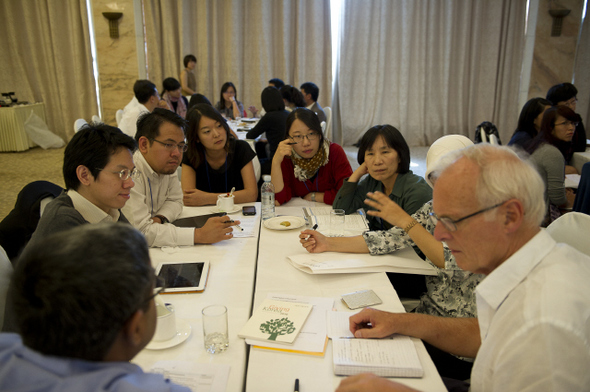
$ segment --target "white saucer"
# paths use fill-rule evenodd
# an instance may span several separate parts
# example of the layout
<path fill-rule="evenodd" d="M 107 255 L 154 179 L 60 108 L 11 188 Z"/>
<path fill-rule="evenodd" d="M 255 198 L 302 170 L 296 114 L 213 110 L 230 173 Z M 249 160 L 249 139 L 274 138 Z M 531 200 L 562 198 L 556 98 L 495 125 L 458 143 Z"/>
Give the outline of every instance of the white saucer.
<path fill-rule="evenodd" d="M 181 319 L 177 319 L 177 334 L 172 338 L 168 340 L 162 341 L 150 341 L 145 348 L 152 350 L 160 350 L 170 348 L 180 344 L 186 340 L 190 336 L 191 332 L 191 327 L 187 321 Z"/>
<path fill-rule="evenodd" d="M 241 207 L 237 206 L 234 206 L 234 209 L 230 211 L 220 211 L 218 207 L 214 207 L 210 210 L 214 213 L 227 212 L 225 213 L 230 214 L 238 212 L 241 210 Z"/>
<path fill-rule="evenodd" d="M 301 217 L 291 216 L 278 216 L 280 217 L 275 217 L 264 221 L 263 224 L 266 228 L 274 230 L 290 230 L 297 229 L 305 225 L 305 219 Z M 285 221 L 289 222 L 290 226 L 281 225 L 281 222 L 285 222 Z"/>

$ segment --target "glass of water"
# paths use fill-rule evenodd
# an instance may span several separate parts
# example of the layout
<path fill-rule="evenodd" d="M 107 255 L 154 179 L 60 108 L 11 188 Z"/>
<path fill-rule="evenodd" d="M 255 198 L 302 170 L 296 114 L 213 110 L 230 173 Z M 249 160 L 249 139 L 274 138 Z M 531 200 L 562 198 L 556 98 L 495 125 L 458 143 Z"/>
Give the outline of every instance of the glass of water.
<path fill-rule="evenodd" d="M 330 233 L 332 237 L 344 237 L 345 221 L 345 210 L 341 209 L 332 209 L 330 216 Z"/>
<path fill-rule="evenodd" d="M 229 346 L 228 331 L 227 308 L 222 305 L 212 305 L 205 307 L 202 312 L 204 340 L 204 344 L 206 351 L 212 354 L 220 353 L 226 350 Z"/>

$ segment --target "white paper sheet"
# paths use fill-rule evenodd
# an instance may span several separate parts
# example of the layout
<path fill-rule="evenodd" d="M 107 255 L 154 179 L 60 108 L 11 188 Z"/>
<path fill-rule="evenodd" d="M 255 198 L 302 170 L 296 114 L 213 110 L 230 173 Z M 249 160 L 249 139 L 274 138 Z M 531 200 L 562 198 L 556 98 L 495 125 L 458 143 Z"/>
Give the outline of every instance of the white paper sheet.
<path fill-rule="evenodd" d="M 177 384 L 190 388 L 192 392 L 225 392 L 230 371 L 230 365 L 214 364 L 207 364 L 184 361 L 164 360 L 155 363 L 150 372 L 162 374 L 166 378 Z"/>

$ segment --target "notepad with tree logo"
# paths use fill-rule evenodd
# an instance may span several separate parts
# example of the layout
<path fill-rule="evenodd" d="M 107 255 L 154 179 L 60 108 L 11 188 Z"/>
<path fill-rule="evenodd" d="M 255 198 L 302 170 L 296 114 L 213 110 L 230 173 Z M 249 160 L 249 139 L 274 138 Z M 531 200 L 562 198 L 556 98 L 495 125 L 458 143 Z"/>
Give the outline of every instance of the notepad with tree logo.
<path fill-rule="evenodd" d="M 301 330 L 314 305 L 301 303 L 287 302 L 270 299 L 265 299 L 260 307 L 256 310 L 238 335 L 239 337 L 263 341 L 270 341 L 278 343 L 292 344 Z"/>

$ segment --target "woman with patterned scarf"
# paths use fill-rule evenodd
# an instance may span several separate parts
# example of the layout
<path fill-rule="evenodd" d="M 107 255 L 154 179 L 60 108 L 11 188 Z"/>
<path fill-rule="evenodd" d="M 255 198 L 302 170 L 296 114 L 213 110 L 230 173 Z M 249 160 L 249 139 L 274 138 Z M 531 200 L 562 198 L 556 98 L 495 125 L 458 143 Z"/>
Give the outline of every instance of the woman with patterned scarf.
<path fill-rule="evenodd" d="M 352 174 L 352 170 L 345 153 L 342 147 L 325 139 L 317 115 L 311 110 L 304 108 L 298 108 L 290 113 L 287 118 L 285 139 L 279 144 L 272 161 L 271 175 L 276 194 L 275 199 L 280 204 L 286 203 L 293 197 L 301 197 L 306 200 L 326 203 L 331 205 L 344 180 Z"/>
<path fill-rule="evenodd" d="M 188 105 L 188 101 L 185 97 L 181 95 L 181 90 L 182 90 L 180 82 L 174 78 L 170 77 L 171 78 L 166 78 L 163 82 L 164 89 L 161 96 L 164 101 L 168 104 L 168 109 L 174 112 L 180 116 L 184 119 L 186 118 L 187 109 Z"/>

